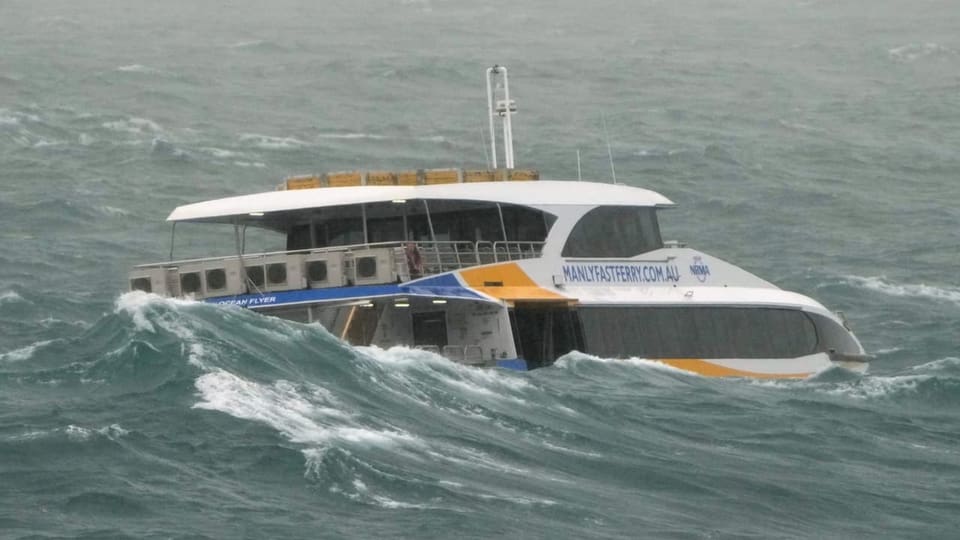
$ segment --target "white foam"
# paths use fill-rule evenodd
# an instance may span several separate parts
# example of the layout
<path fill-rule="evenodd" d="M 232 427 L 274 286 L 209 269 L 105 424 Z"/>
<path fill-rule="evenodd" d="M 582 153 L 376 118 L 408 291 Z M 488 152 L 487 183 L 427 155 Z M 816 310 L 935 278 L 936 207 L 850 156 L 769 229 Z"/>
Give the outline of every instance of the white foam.
<path fill-rule="evenodd" d="M 463 467 L 472 468 L 479 468 L 517 475 L 526 475 L 530 473 L 530 470 L 522 467 L 513 466 L 496 460 L 480 450 L 459 446 L 449 446 L 447 453 L 443 453 L 431 450 L 427 450 L 427 455 L 432 458 L 447 461 Z"/>
<path fill-rule="evenodd" d="M 25 302 L 24 298 L 18 293 L 15 291 L 10 290 L 6 291 L 0 292 L 0 304 L 10 303 Z"/>
<path fill-rule="evenodd" d="M 337 133 L 332 132 L 328 133 L 318 133 L 315 138 L 320 139 L 345 140 L 394 140 L 399 139 L 410 140 L 410 137 L 391 136 L 379 134 L 349 132 L 345 133 Z M 414 137 L 411 139 L 420 142 L 441 143 L 446 142 L 446 137 L 439 135 L 427 136 Z"/>
<path fill-rule="evenodd" d="M 885 276 L 861 276 L 849 275 L 842 278 L 848 282 L 861 287 L 892 296 L 902 297 L 925 298 L 948 301 L 960 304 L 960 288 L 948 287 L 940 287 L 923 284 L 899 284 L 890 282 Z"/>
<path fill-rule="evenodd" d="M 236 158 L 245 157 L 245 153 L 229 150 L 223 149 L 215 147 L 201 147 L 199 150 L 216 158 L 224 159 L 231 158 Z"/>
<path fill-rule="evenodd" d="M 89 440 L 97 435 L 103 436 L 111 440 L 116 440 L 121 437 L 126 436 L 129 432 L 118 424 L 114 424 L 96 429 L 87 428 L 71 424 L 62 430 L 69 439 L 78 442 L 83 442 Z"/>
<path fill-rule="evenodd" d="M 34 114 L 26 113 L 15 111 L 11 111 L 8 109 L 0 108 L 0 126 L 5 125 L 15 126 L 20 124 L 25 120 L 29 122 L 38 123 L 41 121 L 40 117 Z"/>
<path fill-rule="evenodd" d="M 203 401 L 196 403 L 193 408 L 221 411 L 237 418 L 260 422 L 274 428 L 292 442 L 323 448 L 332 443 L 343 442 L 364 446 L 395 446 L 401 444 L 419 444 L 419 439 L 399 429 L 379 429 L 357 425 L 349 414 L 327 393 L 319 392 L 282 380 L 269 385 L 249 381 L 231 373 L 219 369 L 203 375 L 196 380 L 195 385 Z"/>
<path fill-rule="evenodd" d="M 844 396 L 856 399 L 868 399 L 884 397 L 894 393 L 898 393 L 906 391 L 915 391 L 918 384 L 932 378 L 928 376 L 900 375 L 902 376 L 874 377 L 865 377 L 852 382 L 837 385 L 812 383 L 817 391 L 827 394 Z"/>
<path fill-rule="evenodd" d="M 111 206 L 107 205 L 103 205 L 96 208 L 103 214 L 114 216 L 129 216 L 133 214 L 125 209 Z"/>
<path fill-rule="evenodd" d="M 388 138 L 383 135 L 360 133 L 319 133 L 316 138 L 325 139 L 344 139 L 348 140 L 363 139 L 381 140 Z"/>
<path fill-rule="evenodd" d="M 146 311 L 149 306 L 156 304 L 165 304 L 171 307 L 177 307 L 198 304 L 195 301 L 184 299 L 162 297 L 152 293 L 147 293 L 140 291 L 131 291 L 121 295 L 115 302 L 115 312 L 119 313 L 124 312 L 131 316 L 135 326 L 138 330 L 156 333 L 156 328 L 146 315 Z M 163 328 L 177 335 L 186 341 L 194 337 L 193 333 L 179 321 L 175 319 L 168 318 L 159 320 Z"/>
<path fill-rule="evenodd" d="M 924 43 L 913 43 L 889 49 L 888 54 L 891 59 L 902 61 L 911 62 L 918 59 L 934 55 L 950 54 L 953 51 L 947 47 L 931 42 Z"/>
<path fill-rule="evenodd" d="M 89 440 L 93 436 L 94 432 L 90 429 L 74 425 L 68 425 L 64 431 L 68 438 L 74 441 L 84 441 Z"/>
<path fill-rule="evenodd" d="M 188 363 L 201 369 L 208 369 L 207 365 L 202 359 L 205 353 L 205 350 L 202 343 L 193 343 L 189 345 L 188 354 Z"/>
<path fill-rule="evenodd" d="M 158 72 L 158 70 L 139 64 L 131 64 L 117 67 L 116 71 L 124 72 L 137 73 L 154 73 Z"/>
<path fill-rule="evenodd" d="M 2 353 L 0 353 L 0 359 L 11 362 L 20 362 L 31 358 L 35 353 L 39 349 L 54 342 L 56 340 L 42 340 L 25 347 Z"/>
<path fill-rule="evenodd" d="M 922 371 L 941 371 L 960 367 L 960 358 L 954 357 L 946 357 L 941 359 L 936 360 L 912 367 L 911 370 Z"/>
<path fill-rule="evenodd" d="M 39 320 L 38 323 L 46 328 L 49 328 L 58 325 L 65 325 L 74 326 L 81 329 L 87 329 L 91 327 L 90 323 L 82 320 L 68 321 L 51 317 L 46 317 L 46 318 Z"/>
<path fill-rule="evenodd" d="M 41 148 L 50 147 L 61 146 L 65 144 L 64 142 L 60 141 L 53 140 L 53 141 L 45 139 L 41 137 L 32 144 L 33 148 Z"/>
<path fill-rule="evenodd" d="M 266 168 L 266 164 L 262 162 L 233 161 L 233 165 L 241 167 L 246 168 Z"/>
<path fill-rule="evenodd" d="M 545 499 L 521 496 L 520 495 L 500 493 L 495 493 L 493 494 L 476 494 L 476 496 L 482 499 L 491 500 L 489 499 L 501 500 L 525 506 L 537 505 L 552 506 L 557 504 L 557 502 L 549 499 Z"/>
<path fill-rule="evenodd" d="M 254 47 L 262 45 L 266 43 L 264 40 L 252 40 L 248 41 L 243 41 L 232 44 L 228 47 L 235 48 L 243 48 Z"/>
<path fill-rule="evenodd" d="M 778 119 L 778 123 L 782 126 L 789 129 L 797 131 L 820 133 L 824 133 L 826 130 L 805 124 L 798 122 L 791 122 L 784 119 Z"/>
<path fill-rule="evenodd" d="M 292 137 L 280 137 L 251 133 L 247 133 L 240 136 L 241 141 L 252 145 L 256 147 L 271 150 L 300 148 L 308 145 L 308 143 L 299 139 Z"/>
<path fill-rule="evenodd" d="M 599 458 L 604 457 L 598 453 L 573 449 L 558 445 L 553 444 L 547 441 L 541 441 L 544 446 L 553 450 L 563 453 L 585 457 L 594 458 Z"/>
<path fill-rule="evenodd" d="M 119 132 L 123 132 L 135 134 L 140 134 L 148 132 L 153 133 L 160 132 L 162 129 L 160 125 L 153 121 L 145 118 L 132 117 L 125 120 L 106 122 L 101 124 L 104 128 Z"/>
<path fill-rule="evenodd" d="M 152 332 L 156 332 L 154 326 L 147 318 L 144 311 L 152 302 L 162 301 L 160 296 L 140 291 L 131 291 L 120 296 L 115 303 L 115 310 L 125 312 L 131 316 L 135 326 L 138 330 Z"/>
<path fill-rule="evenodd" d="M 607 364 L 625 365 L 642 368 L 659 370 L 679 374 L 694 376 L 700 376 L 696 373 L 678 368 L 656 360 L 652 360 L 634 357 L 624 359 L 616 358 L 605 358 L 583 353 L 576 353 L 571 355 L 567 355 L 558 359 L 553 366 L 563 369 L 570 369 L 575 363 L 585 361 Z"/>

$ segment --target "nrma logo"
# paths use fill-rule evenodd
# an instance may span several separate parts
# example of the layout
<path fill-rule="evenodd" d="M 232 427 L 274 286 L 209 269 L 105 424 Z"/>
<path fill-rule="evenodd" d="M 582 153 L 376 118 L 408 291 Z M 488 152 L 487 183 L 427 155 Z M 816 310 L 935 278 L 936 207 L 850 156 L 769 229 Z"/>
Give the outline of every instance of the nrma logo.
<path fill-rule="evenodd" d="M 693 256 L 693 263 L 689 267 L 690 271 L 701 283 L 705 282 L 710 274 L 710 270 L 708 265 L 704 263 L 701 256 Z"/>

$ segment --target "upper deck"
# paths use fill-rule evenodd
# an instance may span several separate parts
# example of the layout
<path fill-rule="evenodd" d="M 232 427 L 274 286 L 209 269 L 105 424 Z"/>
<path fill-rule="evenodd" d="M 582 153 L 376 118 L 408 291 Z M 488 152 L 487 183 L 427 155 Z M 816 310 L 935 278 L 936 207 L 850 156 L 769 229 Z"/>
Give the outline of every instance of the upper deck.
<path fill-rule="evenodd" d="M 556 209 L 566 207 L 590 207 L 602 205 L 621 206 L 669 207 L 675 204 L 658 192 L 620 184 L 558 180 L 541 180 L 522 182 L 487 182 L 422 185 L 371 185 L 273 191 L 205 201 L 177 207 L 166 219 L 172 222 L 202 222 L 254 224 L 268 224 L 280 217 L 302 214 L 309 211 L 356 205 L 421 200 L 486 202 L 522 206 L 540 209 Z"/>
<path fill-rule="evenodd" d="M 649 190 L 629 186 L 576 181 L 527 181 L 523 182 L 485 182 L 424 185 L 369 185 L 282 190 L 208 201 L 177 207 L 167 221 L 234 224 L 236 246 L 236 253 L 188 260 L 174 260 L 139 266 L 131 276 L 131 287 L 204 297 L 231 295 L 245 292 L 403 282 L 414 278 L 486 264 L 542 257 L 627 258 L 662 247 L 655 209 L 672 206 L 670 199 Z M 263 253 L 244 253 L 245 229 L 250 226 L 275 231 L 285 236 L 285 246 Z"/>

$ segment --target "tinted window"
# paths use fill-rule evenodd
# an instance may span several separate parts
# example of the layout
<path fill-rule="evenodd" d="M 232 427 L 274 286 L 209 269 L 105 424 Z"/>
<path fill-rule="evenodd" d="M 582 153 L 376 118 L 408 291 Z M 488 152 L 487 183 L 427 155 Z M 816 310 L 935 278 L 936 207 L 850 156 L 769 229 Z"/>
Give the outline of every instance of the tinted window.
<path fill-rule="evenodd" d="M 362 244 L 364 240 L 364 214 L 366 218 L 367 240 L 372 243 L 410 240 L 427 241 L 432 239 L 431 228 L 437 241 L 476 242 L 502 242 L 505 228 L 508 241 L 544 241 L 556 217 L 536 209 L 501 203 L 499 210 L 496 203 L 488 202 L 448 200 L 410 200 L 399 202 L 368 203 L 365 207 L 354 205 L 322 209 L 313 214 L 315 247 Z M 287 250 L 311 248 L 310 225 L 296 224 L 288 228 Z M 428 221 L 427 214 L 428 206 L 430 216 Z"/>
<path fill-rule="evenodd" d="M 663 247 L 655 209 L 650 207 L 602 206 L 587 212 L 574 227 L 562 251 L 562 257 L 630 257 Z"/>
<path fill-rule="evenodd" d="M 801 311 L 784 309 L 709 307 L 688 308 L 674 307 L 657 308 L 605 307 L 601 308 L 581 308 L 579 312 L 588 353 L 611 358 L 635 357 L 650 358 L 786 358 L 807 355 L 823 349 L 818 349 L 818 334 L 812 318 Z"/>

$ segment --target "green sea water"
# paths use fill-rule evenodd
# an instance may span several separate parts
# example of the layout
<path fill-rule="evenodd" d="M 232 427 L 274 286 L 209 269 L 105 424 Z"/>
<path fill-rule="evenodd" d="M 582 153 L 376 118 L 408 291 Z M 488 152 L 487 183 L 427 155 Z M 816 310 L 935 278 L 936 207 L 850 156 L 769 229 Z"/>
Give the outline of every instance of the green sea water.
<path fill-rule="evenodd" d="M 955 538 L 960 521 L 960 36 L 960 8 L 952 1 L 651 1 L 628 2 L 409 0 L 281 2 L 0 1 L 0 538 Z M 662 216 L 663 233 L 845 312 L 874 361 L 865 377 L 833 370 L 796 382 L 706 379 L 641 360 L 620 361 L 570 354 L 552 367 L 527 373 L 465 368 L 419 350 L 351 348 L 317 327 L 277 320 L 245 311 L 123 292 L 130 265 L 165 259 L 169 248 L 168 212 L 179 204 L 273 189 L 286 175 L 321 171 L 484 166 L 485 69 L 497 62 L 510 68 L 517 166 L 537 167 L 545 178 L 576 179 L 579 150 L 585 178 L 609 181 L 608 140 L 619 181 L 660 191 L 680 205 Z M 178 235 L 178 254 L 230 253 L 231 236 L 197 227 Z"/>

